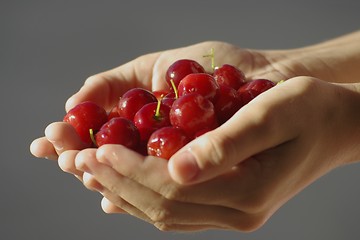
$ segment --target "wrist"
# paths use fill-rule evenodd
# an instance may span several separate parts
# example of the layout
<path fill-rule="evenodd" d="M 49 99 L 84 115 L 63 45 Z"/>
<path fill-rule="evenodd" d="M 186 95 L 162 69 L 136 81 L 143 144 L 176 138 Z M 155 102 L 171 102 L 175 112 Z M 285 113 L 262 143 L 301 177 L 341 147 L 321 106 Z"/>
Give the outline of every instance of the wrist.
<path fill-rule="evenodd" d="M 309 75 L 329 82 L 340 83 L 351 83 L 360 82 L 360 59 L 360 31 L 314 45 L 301 48 L 290 50 L 290 54 L 296 64 L 301 64 L 305 68 Z"/>
<path fill-rule="evenodd" d="M 328 82 L 337 83 L 351 83 L 360 82 L 360 31 L 354 33 L 320 43 L 304 47 L 292 49 L 280 50 L 275 50 L 261 51 L 262 54 L 269 63 L 277 69 L 281 70 L 283 75 L 289 78 L 300 76 L 309 76 L 318 78 Z"/>

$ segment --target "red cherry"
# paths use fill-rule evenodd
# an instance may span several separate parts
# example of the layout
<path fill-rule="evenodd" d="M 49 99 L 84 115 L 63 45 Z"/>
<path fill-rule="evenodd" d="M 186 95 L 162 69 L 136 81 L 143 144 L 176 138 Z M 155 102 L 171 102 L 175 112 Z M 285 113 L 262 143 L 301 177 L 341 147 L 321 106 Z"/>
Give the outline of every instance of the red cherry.
<path fill-rule="evenodd" d="M 156 130 L 163 127 L 172 125 L 170 123 L 169 115 L 170 109 L 167 105 L 161 104 L 161 100 L 157 103 L 149 103 L 145 105 L 135 114 L 134 119 L 134 123 L 140 133 L 141 141 L 147 141 L 152 133 Z"/>
<path fill-rule="evenodd" d="M 214 77 L 208 74 L 204 73 L 194 73 L 188 75 L 181 80 L 178 86 L 178 89 L 179 97 L 183 96 L 190 93 L 197 93 L 201 95 L 212 102 L 215 102 L 218 97 L 219 93 L 219 86 L 215 80 Z"/>
<path fill-rule="evenodd" d="M 174 102 L 172 107 L 170 111 L 170 121 L 173 126 L 183 129 L 188 136 L 193 137 L 196 133 L 205 129 L 213 129 L 218 126 L 218 125 L 213 104 L 209 100 L 205 98 L 201 95 L 197 93 L 190 93 L 179 98 Z"/>
<path fill-rule="evenodd" d="M 171 79 L 174 83 L 175 87 L 177 87 L 179 83 L 183 78 L 189 74 L 194 73 L 205 73 L 205 69 L 197 62 L 193 60 L 187 59 L 182 59 L 175 61 L 167 70 L 165 77 L 166 81 L 170 87 L 170 89 L 174 89 L 171 83 Z"/>
<path fill-rule="evenodd" d="M 171 92 L 164 96 L 164 98 L 162 98 L 161 103 L 168 106 L 170 108 L 172 107 L 173 103 L 176 99 L 176 96 L 174 92 Z"/>
<path fill-rule="evenodd" d="M 240 100 L 242 105 L 249 103 L 249 102 L 260 94 L 277 85 L 273 82 L 267 79 L 256 79 L 251 81 L 250 81 L 241 86 L 238 90 Z"/>
<path fill-rule="evenodd" d="M 157 100 L 155 96 L 149 91 L 145 89 L 139 88 L 134 88 L 129 90 L 125 93 L 123 95 L 120 99 L 118 105 L 118 112 L 120 117 L 123 117 L 128 119 L 132 121 L 136 112 L 142 108 L 145 104 L 153 102 L 157 102 Z"/>
<path fill-rule="evenodd" d="M 125 118 L 121 117 L 113 118 L 102 126 L 99 131 L 95 134 L 95 138 L 96 142 L 99 147 L 105 144 L 120 144 L 125 146 L 131 149 L 136 149 L 140 141 L 140 135 L 138 131 L 133 122 Z"/>
<path fill-rule="evenodd" d="M 215 69 L 213 75 L 218 84 L 221 85 L 221 84 L 229 86 L 237 90 L 242 85 L 246 82 L 246 79 L 244 73 L 239 69 L 232 65 L 226 64 L 225 64 L 220 67 L 216 68 Z"/>
<path fill-rule="evenodd" d="M 220 92 L 219 97 L 215 104 L 214 105 L 217 118 L 219 122 L 219 124 L 223 124 L 224 123 L 234 115 L 242 106 L 239 96 L 239 94 L 236 90 L 231 87 L 227 85 L 220 85 Z"/>
<path fill-rule="evenodd" d="M 93 143 L 90 136 L 90 128 L 95 132 L 99 130 L 103 124 L 107 122 L 108 118 L 105 109 L 94 103 L 89 101 L 81 103 L 76 106 L 69 111 L 64 117 L 63 121 L 67 122 L 73 126 L 80 137 L 82 141 L 90 145 Z"/>
<path fill-rule="evenodd" d="M 156 100 L 160 100 L 166 96 L 169 92 L 165 90 L 159 90 L 151 92 L 153 93 L 153 95 L 158 99 Z"/>
<path fill-rule="evenodd" d="M 112 118 L 119 117 L 120 117 L 119 113 L 118 112 L 118 105 L 115 105 L 108 113 L 108 121 L 112 119 Z"/>
<path fill-rule="evenodd" d="M 149 155 L 160 157 L 166 159 L 170 159 L 170 157 L 189 142 L 189 140 L 185 133 L 181 129 L 169 126 L 171 127 L 164 127 L 154 132 L 150 137 L 147 146 L 147 151 Z"/>

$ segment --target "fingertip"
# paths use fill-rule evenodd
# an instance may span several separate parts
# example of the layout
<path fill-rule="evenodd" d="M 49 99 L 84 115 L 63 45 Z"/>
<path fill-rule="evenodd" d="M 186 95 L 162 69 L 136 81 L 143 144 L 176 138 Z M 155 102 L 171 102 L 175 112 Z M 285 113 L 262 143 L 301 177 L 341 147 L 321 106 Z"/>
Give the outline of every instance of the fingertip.
<path fill-rule="evenodd" d="M 173 179 L 175 181 L 181 184 L 186 184 L 195 181 L 200 172 L 200 169 L 194 156 L 189 150 L 185 150 L 178 153 L 171 157 L 168 164 L 168 168 L 170 175 Z"/>
<path fill-rule="evenodd" d="M 115 205 L 110 201 L 107 198 L 103 197 L 101 201 L 101 206 L 103 211 L 108 214 L 121 213 L 127 213 L 122 209 L 120 208 Z"/>
<path fill-rule="evenodd" d="M 65 108 L 66 112 L 68 112 L 73 108 L 75 107 L 77 103 L 75 99 L 74 95 L 72 96 L 67 100 L 65 104 Z"/>
<path fill-rule="evenodd" d="M 44 137 L 43 137 L 41 138 L 40 138 L 33 140 L 29 147 L 30 153 L 34 156 L 38 158 L 44 158 L 52 160 L 56 160 L 58 158 L 57 154 L 54 149 L 52 144 Z"/>

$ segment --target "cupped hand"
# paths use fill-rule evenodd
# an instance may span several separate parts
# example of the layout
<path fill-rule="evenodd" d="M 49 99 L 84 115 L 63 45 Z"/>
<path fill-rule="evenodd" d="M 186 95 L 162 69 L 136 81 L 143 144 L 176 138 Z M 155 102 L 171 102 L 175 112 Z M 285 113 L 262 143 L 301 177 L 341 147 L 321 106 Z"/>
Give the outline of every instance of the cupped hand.
<path fill-rule="evenodd" d="M 85 173 L 83 177 L 85 186 L 102 193 L 105 198 L 103 206 L 105 212 L 127 212 L 152 224 L 164 231 L 190 231 L 210 229 L 230 229 L 244 231 L 253 231 L 262 226 L 278 208 L 304 188 L 320 177 L 338 166 L 359 160 L 360 150 L 354 144 L 360 141 L 360 130 L 357 126 L 360 120 L 360 114 L 354 110 L 360 106 L 360 99 L 357 85 L 347 85 L 332 84 L 313 78 L 299 77 L 281 84 L 258 97 L 241 110 L 229 121 L 215 130 L 207 133 L 193 141 L 170 160 L 170 164 L 164 159 L 152 157 L 145 157 L 119 145 L 105 145 L 97 149 L 87 149 L 82 151 L 62 153 L 59 160 L 69 167 L 66 170 L 74 174 Z M 190 171 L 192 167 L 187 164 L 189 153 L 194 156 L 199 171 L 189 179 L 182 178 L 174 169 Z M 183 176 L 190 174 L 184 171 Z"/>
<path fill-rule="evenodd" d="M 209 54 L 211 49 L 215 49 L 215 64 L 220 65 L 228 63 L 238 67 L 244 71 L 248 79 L 266 77 L 274 81 L 278 81 L 291 77 L 304 70 L 302 67 L 296 70 L 292 67 L 286 65 L 286 61 L 283 61 L 285 54 L 278 52 L 271 52 L 242 49 L 230 44 L 222 42 L 204 42 L 190 46 L 161 52 L 144 55 L 114 69 L 97 74 L 88 78 L 81 89 L 67 100 L 65 107 L 67 112 L 79 103 L 85 101 L 93 101 L 104 107 L 106 110 L 110 110 L 117 102 L 120 96 L 130 88 L 141 87 L 151 90 L 161 90 L 170 88 L 166 85 L 165 76 L 165 72 L 170 65 L 177 60 L 182 58 L 193 59 L 197 61 L 204 66 L 207 71 L 211 72 L 211 61 L 209 57 L 202 57 Z M 34 140 L 30 149 L 33 155 L 40 158 L 44 158 L 57 159 L 58 155 L 67 150 L 80 150 L 89 147 L 82 142 L 68 124 L 63 122 L 51 123 L 46 129 L 44 137 Z"/>

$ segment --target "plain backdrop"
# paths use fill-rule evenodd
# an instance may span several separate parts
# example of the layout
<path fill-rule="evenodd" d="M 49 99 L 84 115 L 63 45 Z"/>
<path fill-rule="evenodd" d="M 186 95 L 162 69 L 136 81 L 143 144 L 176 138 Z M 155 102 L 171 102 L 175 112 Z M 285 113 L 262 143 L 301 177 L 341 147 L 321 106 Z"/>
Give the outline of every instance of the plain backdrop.
<path fill-rule="evenodd" d="M 245 48 L 274 49 L 295 48 L 323 41 L 358 29 L 360 22 L 360 0 L 284 1 L 228 1 L 224 0 L 190 1 L 136 1 L 93 1 L 89 0 L 67 1 L 30 1 L 0 0 L 0 74 L 1 138 L 0 183 L 0 239 L 85 239 L 89 240 L 110 239 L 290 239 L 360 239 L 360 206 L 360 165 L 356 164 L 340 168 L 321 178 L 283 206 L 262 228 L 252 233 L 246 233 L 214 230 L 187 234 L 163 232 L 144 222 L 127 215 L 108 215 L 102 212 L 100 205 L 101 196 L 85 189 L 81 183 L 72 176 L 62 172 L 54 161 L 33 158 L 28 150 L 32 140 L 43 135 L 43 131 L 49 123 L 61 120 L 65 112 L 64 108 L 65 100 L 79 89 L 86 78 L 94 74 L 117 66 L 145 53 L 184 46 L 207 40 L 226 41 Z"/>

